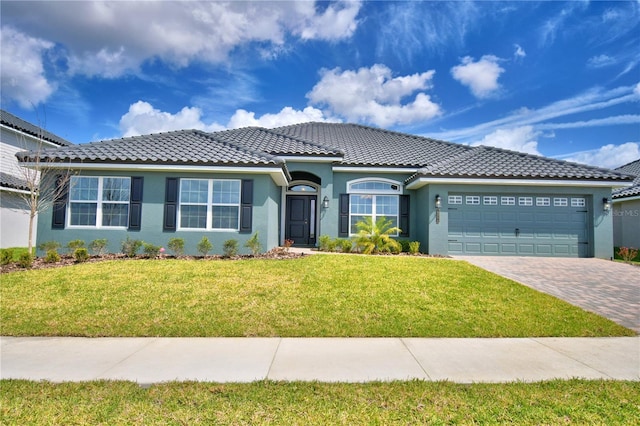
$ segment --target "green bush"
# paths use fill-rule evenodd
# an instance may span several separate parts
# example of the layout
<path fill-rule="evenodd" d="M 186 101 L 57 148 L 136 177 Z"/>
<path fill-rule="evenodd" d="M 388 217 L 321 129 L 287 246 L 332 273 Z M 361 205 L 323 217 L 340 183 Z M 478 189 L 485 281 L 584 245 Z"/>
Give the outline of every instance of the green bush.
<path fill-rule="evenodd" d="M 9 264 L 13 261 L 14 253 L 13 249 L 12 249 L 6 248 L 8 249 L 4 249 L 0 250 L 0 264 L 4 266 Z"/>
<path fill-rule="evenodd" d="M 42 243 L 38 245 L 38 249 L 47 253 L 52 250 L 56 252 L 57 254 L 57 250 L 62 246 L 59 242 L 55 241 L 48 241 Z"/>
<path fill-rule="evenodd" d="M 238 241 L 234 239 L 229 239 L 231 240 L 228 240 L 223 243 L 223 247 L 224 257 L 228 258 L 233 257 L 237 255 L 239 245 Z"/>
<path fill-rule="evenodd" d="M 131 258 L 135 257 L 137 253 L 142 246 L 143 242 L 139 240 L 135 239 L 130 239 L 128 236 L 122 243 L 122 251 L 126 256 Z"/>
<path fill-rule="evenodd" d="M 73 255 L 74 258 L 76 262 L 81 263 L 86 262 L 89 258 L 90 257 L 87 248 L 83 247 L 79 247 L 74 250 Z"/>
<path fill-rule="evenodd" d="M 199 243 L 197 244 L 197 248 L 198 252 L 202 254 L 205 258 L 206 257 L 208 253 L 212 250 L 213 246 L 212 244 L 206 236 L 203 236 Z"/>
<path fill-rule="evenodd" d="M 357 246 L 364 254 L 381 253 L 399 253 L 402 248 L 399 242 L 391 237 L 392 235 L 401 232 L 399 228 L 394 226 L 391 220 L 384 217 L 381 217 L 374 223 L 371 217 L 366 217 L 355 224 L 358 230 L 356 242 Z"/>
<path fill-rule="evenodd" d="M 415 255 L 419 253 L 420 243 L 419 241 L 413 241 L 409 243 L 409 253 L 413 255 Z"/>
<path fill-rule="evenodd" d="M 330 236 L 326 235 L 321 235 L 318 240 L 319 243 L 319 247 L 318 247 L 320 251 L 329 251 L 329 246 L 332 240 Z"/>
<path fill-rule="evenodd" d="M 73 254 L 77 248 L 81 248 L 85 247 L 85 241 L 79 239 L 77 240 L 73 240 L 68 242 L 66 246 L 66 247 L 70 254 Z"/>
<path fill-rule="evenodd" d="M 106 239 L 95 239 L 89 244 L 89 248 L 95 255 L 102 256 L 106 253 L 106 249 L 108 245 L 108 240 Z"/>
<path fill-rule="evenodd" d="M 143 241 L 143 251 L 148 258 L 157 258 L 160 254 L 162 248 L 159 246 L 149 243 L 144 243 Z"/>
<path fill-rule="evenodd" d="M 56 249 L 50 249 L 46 251 L 46 254 L 44 260 L 45 263 L 55 263 L 59 262 L 61 258 Z"/>
<path fill-rule="evenodd" d="M 262 246 L 258 239 L 258 232 L 256 231 L 249 240 L 245 243 L 245 247 L 249 248 L 252 254 L 252 255 L 256 256 L 261 253 L 262 247 Z"/>
<path fill-rule="evenodd" d="M 181 256 L 184 254 L 184 249 L 185 243 L 184 239 L 180 238 L 171 238 L 168 242 L 167 246 L 173 253 L 176 257 Z"/>
<path fill-rule="evenodd" d="M 406 240 L 397 240 L 397 241 L 401 246 L 401 252 L 405 252 L 406 253 L 410 252 L 410 241 Z"/>
<path fill-rule="evenodd" d="M 353 242 L 349 239 L 340 239 L 342 240 L 337 240 L 337 245 L 343 253 L 350 253 L 352 250 L 353 246 Z"/>
<path fill-rule="evenodd" d="M 32 267 L 34 258 L 32 254 L 27 252 L 23 252 L 19 257 L 18 262 L 17 262 L 20 267 L 23 268 L 27 269 Z"/>

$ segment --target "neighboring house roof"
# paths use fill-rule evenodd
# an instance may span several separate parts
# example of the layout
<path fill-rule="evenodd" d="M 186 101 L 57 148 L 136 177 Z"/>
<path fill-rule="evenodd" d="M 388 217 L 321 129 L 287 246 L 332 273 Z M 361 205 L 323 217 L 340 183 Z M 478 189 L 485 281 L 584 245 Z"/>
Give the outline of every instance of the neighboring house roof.
<path fill-rule="evenodd" d="M 639 159 L 615 169 L 617 171 L 629 175 L 636 176 L 631 187 L 623 188 L 615 190 L 613 192 L 612 198 L 615 200 L 624 198 L 640 196 L 640 159 Z"/>
<path fill-rule="evenodd" d="M 305 123 L 271 129 L 253 127 L 209 133 L 196 130 L 185 130 L 124 138 L 58 148 L 44 151 L 44 159 L 64 162 L 193 165 L 226 165 L 277 166 L 286 171 L 286 157 L 290 156 L 332 160 L 339 167 L 380 167 L 412 169 L 415 174 L 406 182 L 425 177 L 436 178 L 553 179 L 615 181 L 619 183 L 631 182 L 632 177 L 614 171 L 490 147 L 474 147 L 359 125 L 340 123 Z M 27 161 L 27 153 L 19 153 L 21 161 Z"/>
<path fill-rule="evenodd" d="M 0 187 L 4 188 L 8 188 L 18 190 L 29 190 L 28 184 L 25 180 L 13 175 L 4 172 L 0 172 Z"/>
<path fill-rule="evenodd" d="M 0 110 L 0 123 L 8 127 L 24 132 L 37 138 L 41 138 L 49 142 L 62 146 L 67 146 L 72 145 L 72 143 L 56 135 L 30 123 L 4 110 Z"/>

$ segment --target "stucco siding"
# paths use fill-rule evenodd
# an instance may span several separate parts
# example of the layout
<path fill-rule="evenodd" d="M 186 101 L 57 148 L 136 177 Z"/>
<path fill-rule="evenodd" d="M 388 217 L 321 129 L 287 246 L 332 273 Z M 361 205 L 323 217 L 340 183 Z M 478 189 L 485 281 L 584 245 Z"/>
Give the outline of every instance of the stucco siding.
<path fill-rule="evenodd" d="M 640 248 L 640 198 L 634 200 L 617 202 L 613 203 L 614 247 L 627 247 Z"/>

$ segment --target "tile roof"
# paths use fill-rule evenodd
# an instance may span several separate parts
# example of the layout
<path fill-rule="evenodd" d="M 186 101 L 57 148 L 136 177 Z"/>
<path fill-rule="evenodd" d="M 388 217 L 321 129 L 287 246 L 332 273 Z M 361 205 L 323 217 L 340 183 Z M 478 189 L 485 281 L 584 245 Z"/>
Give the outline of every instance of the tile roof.
<path fill-rule="evenodd" d="M 0 187 L 13 189 L 20 190 L 29 190 L 28 184 L 25 180 L 13 175 L 4 172 L 0 172 Z"/>
<path fill-rule="evenodd" d="M 56 135 L 30 123 L 4 110 L 0 110 L 0 123 L 6 126 L 23 132 L 36 137 L 40 137 L 45 140 L 61 146 L 67 146 L 72 145 L 72 143 Z"/>
<path fill-rule="evenodd" d="M 46 158 L 56 161 L 91 163 L 112 162 L 131 164 L 224 165 L 277 166 L 286 170 L 286 156 L 306 156 L 310 158 L 331 158 L 339 166 L 407 168 L 416 173 L 406 182 L 422 177 L 453 177 L 476 178 L 602 180 L 628 183 L 632 178 L 619 172 L 490 147 L 474 147 L 354 124 L 312 122 L 270 129 L 252 127 L 209 133 L 197 130 L 185 130 L 117 139 L 45 150 Z M 25 153 L 19 155 L 24 162 Z"/>
<path fill-rule="evenodd" d="M 559 160 L 487 146 L 478 146 L 458 155 L 430 165 L 420 169 L 410 180 L 420 177 L 478 178 L 541 179 L 605 180 L 617 180 L 628 181 L 629 177 L 611 170 Z"/>
<path fill-rule="evenodd" d="M 129 164 L 160 164 L 183 165 L 241 165 L 264 166 L 274 165 L 281 166 L 283 161 L 267 153 L 258 151 L 218 138 L 218 133 L 207 133 L 197 130 L 182 130 L 176 131 L 109 140 L 53 149 L 43 150 L 41 159 L 54 161 L 91 163 L 114 162 Z M 29 153 L 19 153 L 19 158 L 24 161 Z"/>
<path fill-rule="evenodd" d="M 621 188 L 613 191 L 612 199 L 617 199 L 631 197 L 640 196 L 640 159 L 639 159 L 615 169 L 616 171 L 630 175 L 635 176 L 635 178 L 631 187 Z"/>

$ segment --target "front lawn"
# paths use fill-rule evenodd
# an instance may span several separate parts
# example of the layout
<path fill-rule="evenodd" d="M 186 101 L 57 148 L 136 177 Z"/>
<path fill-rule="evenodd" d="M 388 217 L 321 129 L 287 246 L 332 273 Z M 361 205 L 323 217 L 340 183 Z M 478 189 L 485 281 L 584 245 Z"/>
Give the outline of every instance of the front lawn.
<path fill-rule="evenodd" d="M 529 337 L 552 336 L 623 336 L 636 334 L 613 322 L 461 261 L 416 257 L 316 255 L 286 260 L 253 259 L 232 261 L 208 260 L 119 260 L 5 274 L 1 278 L 0 334 L 12 336 L 221 336 L 341 337 L 356 336 L 379 337 Z"/>
<path fill-rule="evenodd" d="M 53 384 L 11 380 L 0 381 L 0 425 L 103 424 L 115 425 L 144 424 L 195 425 L 199 424 L 250 425 L 340 425 L 435 424 L 518 424 L 533 425 L 636 424 L 640 414 L 640 382 L 570 380 L 534 383 L 484 384 L 463 385 L 444 382 L 424 382 L 420 381 L 381 383 L 349 384 L 262 382 L 247 384 L 179 383 L 158 384 L 144 390 L 132 382 L 93 382 Z"/>

